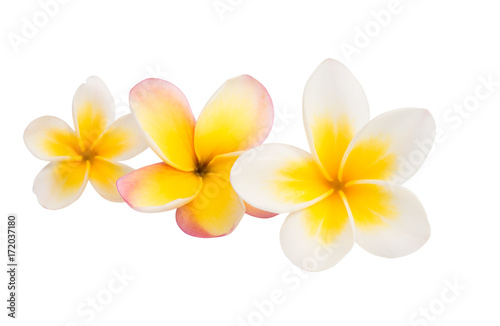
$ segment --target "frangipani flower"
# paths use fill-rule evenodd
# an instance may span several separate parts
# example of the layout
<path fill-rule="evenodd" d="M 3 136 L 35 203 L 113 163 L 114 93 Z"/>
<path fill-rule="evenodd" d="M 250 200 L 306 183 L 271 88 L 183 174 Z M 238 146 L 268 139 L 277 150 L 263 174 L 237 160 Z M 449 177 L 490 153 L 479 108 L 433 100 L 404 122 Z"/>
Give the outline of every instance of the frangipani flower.
<path fill-rule="evenodd" d="M 318 271 L 331 267 L 341 260 L 352 248 L 354 241 L 369 252 L 382 257 L 398 257 L 412 253 L 422 246 L 430 236 L 430 229 L 424 209 L 414 194 L 400 186 L 420 167 L 432 146 L 435 132 L 435 122 L 427 110 L 409 108 L 390 111 L 369 121 L 369 107 L 363 90 L 358 82 L 345 66 L 335 60 L 327 59 L 313 73 L 306 85 L 303 100 L 303 114 L 306 133 L 312 154 L 292 146 L 277 144 L 262 145 L 242 155 L 236 162 L 231 174 L 231 181 L 235 190 L 246 202 L 260 209 L 276 213 L 290 212 L 282 227 L 280 237 L 283 251 L 292 262 L 305 270 Z"/>
<path fill-rule="evenodd" d="M 65 122 L 58 118 L 50 116 L 40 117 L 29 124 L 24 134 L 24 142 L 33 155 L 42 160 L 51 161 L 35 178 L 33 190 L 42 206 L 49 209 L 58 209 L 68 206 L 80 197 L 84 190 L 88 180 L 102 197 L 110 201 L 119 202 L 124 202 L 116 188 L 116 180 L 133 169 L 116 161 L 129 159 L 135 156 L 147 148 L 147 144 L 134 118 L 131 114 L 126 115 L 115 121 L 115 107 L 114 100 L 105 84 L 97 77 L 91 77 L 76 90 L 73 102 L 73 118 L 76 132 Z"/>
<path fill-rule="evenodd" d="M 246 75 L 229 80 L 216 92 L 208 102 L 196 122 L 186 97 L 177 87 L 166 81 L 158 79 L 148 79 L 141 82 L 130 91 L 130 103 L 132 111 L 143 130 L 150 146 L 163 162 L 139 169 L 119 179 L 117 184 L 120 194 L 133 209 L 143 212 L 160 212 L 177 208 L 176 215 L 177 224 L 187 234 L 198 237 L 215 237 L 229 234 L 238 224 L 245 212 L 245 205 L 230 185 L 229 174 L 234 161 L 245 151 L 262 143 L 269 133 L 273 122 L 273 105 L 267 90 L 255 79 Z M 268 213 L 249 207 L 247 212 L 255 216 L 268 217 Z"/>

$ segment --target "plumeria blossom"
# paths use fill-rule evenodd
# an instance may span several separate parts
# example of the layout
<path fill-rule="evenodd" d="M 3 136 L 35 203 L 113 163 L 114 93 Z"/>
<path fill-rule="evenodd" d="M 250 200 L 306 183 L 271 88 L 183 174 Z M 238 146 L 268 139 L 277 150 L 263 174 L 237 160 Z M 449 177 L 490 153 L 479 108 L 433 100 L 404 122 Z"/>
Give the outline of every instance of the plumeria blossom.
<path fill-rule="evenodd" d="M 292 146 L 280 144 L 269 144 L 258 147 L 244 154 L 237 160 L 231 173 L 231 182 L 237 193 L 252 206 L 274 213 L 290 212 L 281 229 L 280 238 L 283 251 L 292 262 L 305 270 L 318 271 L 332 267 L 348 253 L 355 242 L 370 253 L 385 257 L 400 257 L 414 252 L 426 242 L 430 235 L 430 227 L 423 207 L 414 194 L 401 186 L 421 166 L 433 143 L 435 131 L 435 123 L 430 113 L 424 109 L 407 108 L 390 111 L 369 121 L 369 107 L 362 87 L 346 67 L 335 60 L 326 59 L 313 73 L 306 85 L 303 97 L 303 116 L 306 133 L 312 154 Z"/>
<path fill-rule="evenodd" d="M 245 212 L 246 206 L 233 189 L 229 180 L 230 170 L 236 159 L 245 151 L 262 143 L 270 132 L 274 118 L 272 101 L 266 89 L 255 78 L 244 75 L 229 80 L 211 97 L 196 122 L 185 95 L 174 85 L 161 79 L 146 79 L 135 86 L 130 93 L 130 103 L 132 111 L 143 131 L 152 150 L 161 158 L 162 162 L 139 169 L 119 179 L 117 183 L 118 190 L 127 203 L 135 210 L 143 212 L 158 212 L 176 209 L 176 221 L 180 228 L 187 234 L 198 237 L 216 237 L 230 234 L 238 224 Z M 248 206 L 247 212 L 255 216 L 268 217 L 273 215 Z"/>
<path fill-rule="evenodd" d="M 24 134 L 24 142 L 33 155 L 42 160 L 51 161 L 35 178 L 33 190 L 42 206 L 49 209 L 58 209 L 68 206 L 80 197 L 84 190 L 88 180 L 102 197 L 112 202 L 124 202 L 116 188 L 116 182 L 118 178 L 134 170 L 126 165 L 116 162 L 132 158 L 147 148 L 147 144 L 137 123 L 131 113 L 115 120 L 115 107 L 114 100 L 105 84 L 97 77 L 91 77 L 75 91 L 73 103 L 73 118 L 76 132 L 65 122 L 57 117 L 47 116 L 40 117 L 29 124 Z"/>

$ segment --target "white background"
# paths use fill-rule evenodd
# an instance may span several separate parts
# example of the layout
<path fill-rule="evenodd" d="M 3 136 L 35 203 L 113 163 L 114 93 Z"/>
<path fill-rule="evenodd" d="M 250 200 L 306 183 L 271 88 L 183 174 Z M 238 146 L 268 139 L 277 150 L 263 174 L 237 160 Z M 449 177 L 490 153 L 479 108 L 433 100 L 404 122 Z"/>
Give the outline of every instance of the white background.
<path fill-rule="evenodd" d="M 493 86 L 489 95 L 473 102 L 481 78 L 500 82 L 500 22 L 496 2 L 485 0 L 463 1 L 402 0 L 393 5 L 390 0 L 364 1 L 304 1 L 220 0 L 232 9 L 220 14 L 212 1 L 70 1 L 44 22 L 40 4 L 33 0 L 19 1 L 2 1 L 0 81 L 1 95 L 1 262 L 6 261 L 5 235 L 6 215 L 15 211 L 19 217 L 19 318 L 13 322 L 6 317 L 6 272 L 0 277 L 1 325 L 73 326 L 78 325 L 245 325 L 241 320 L 260 325 L 497 325 L 500 320 L 499 212 L 498 208 L 500 113 L 500 85 Z M 127 95 L 132 86 L 147 77 L 161 77 L 174 83 L 187 95 L 196 116 L 213 92 L 228 78 L 247 73 L 258 79 L 270 92 L 278 116 L 271 140 L 308 149 L 301 114 L 301 98 L 305 82 L 317 65 L 328 56 L 344 62 L 360 80 L 370 101 L 372 117 L 395 108 L 412 106 L 428 108 L 434 115 L 441 132 L 435 148 L 421 170 L 406 184 L 421 200 L 427 210 L 433 233 L 428 243 L 414 255 L 392 260 L 372 256 L 357 246 L 337 266 L 324 272 L 298 276 L 279 246 L 279 231 L 285 215 L 266 220 L 246 216 L 231 236 L 214 239 L 198 239 L 186 235 L 176 226 L 174 212 L 147 214 L 135 212 L 126 205 L 106 202 L 89 185 L 81 198 L 67 209 L 52 212 L 41 207 L 31 189 L 34 178 L 45 163 L 32 156 L 23 143 L 22 135 L 27 124 L 39 116 L 54 115 L 70 123 L 73 92 L 89 75 L 101 76 L 117 99 L 117 115 L 128 113 Z M 107 285 L 123 270 L 134 277 L 92 318 L 84 318 L 76 311 L 90 297 L 106 297 Z M 43 26 L 16 48 L 9 40 L 15 34 L 22 38 L 25 19 L 32 22 L 34 14 Z M 127 163 L 136 168 L 160 161 L 150 149 Z M 444 303 L 440 297 L 449 282 L 458 282 L 462 288 L 452 302 Z M 372 14 L 390 8 L 394 11 L 381 27 Z M 271 309 L 266 300 L 282 292 L 281 300 Z M 347 56 L 341 49 L 356 42 L 356 53 Z M 266 316 L 257 310 L 255 303 L 265 302 Z M 359 30 L 370 29 L 368 39 L 360 40 Z M 418 310 L 430 308 L 427 320 Z M 465 103 L 470 110 L 455 109 Z"/>

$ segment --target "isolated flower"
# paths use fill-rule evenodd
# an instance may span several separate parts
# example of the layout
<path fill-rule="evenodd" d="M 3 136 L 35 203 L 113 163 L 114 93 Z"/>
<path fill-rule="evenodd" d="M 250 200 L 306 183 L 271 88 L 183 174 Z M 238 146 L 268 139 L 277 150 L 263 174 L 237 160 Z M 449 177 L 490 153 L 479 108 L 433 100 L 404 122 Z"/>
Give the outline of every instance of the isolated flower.
<path fill-rule="evenodd" d="M 234 161 L 245 151 L 262 143 L 269 133 L 273 122 L 273 108 L 271 99 L 265 88 L 255 78 L 244 75 L 229 80 L 216 92 L 208 102 L 196 122 L 186 97 L 177 87 L 166 81 L 158 79 L 148 79 L 141 82 L 130 91 L 130 103 L 132 111 L 143 130 L 150 147 L 164 162 L 139 169 L 119 179 L 117 184 L 120 194 L 133 209 L 143 212 L 160 212 L 177 208 L 176 215 L 177 224 L 187 234 L 198 237 L 215 237 L 229 234 L 238 224 L 245 212 L 245 205 L 230 185 L 229 174 Z M 248 213 L 263 217 L 268 213 L 249 208 Z"/>
<path fill-rule="evenodd" d="M 73 118 L 76 132 L 65 122 L 58 118 L 50 116 L 40 117 L 29 124 L 24 134 L 24 142 L 33 155 L 42 160 L 51 161 L 35 178 L 33 190 L 42 206 L 49 209 L 59 209 L 69 205 L 79 198 L 89 180 L 97 192 L 104 198 L 110 201 L 119 202 L 124 202 L 116 188 L 116 182 L 118 178 L 134 169 L 115 161 L 130 159 L 146 149 L 147 145 L 134 117 L 130 114 L 124 116 L 115 121 L 115 111 L 114 100 L 103 81 L 97 77 L 91 77 L 76 90 L 73 102 Z"/>
<path fill-rule="evenodd" d="M 306 132 L 312 155 L 296 147 L 279 144 L 269 144 L 258 147 L 244 154 L 237 160 L 231 173 L 231 182 L 237 193 L 248 203 L 260 209 L 277 213 L 290 212 L 281 229 L 281 245 L 288 258 L 296 265 L 306 270 L 317 271 L 326 269 L 336 264 L 350 251 L 355 240 L 361 247 L 374 254 L 385 257 L 398 257 L 412 253 L 423 245 L 430 235 L 430 229 L 424 209 L 414 194 L 400 186 L 421 166 L 432 145 L 435 132 L 435 122 L 427 110 L 409 108 L 390 111 L 369 121 L 369 107 L 364 93 L 359 83 L 343 64 L 328 58 L 313 73 L 306 85 L 303 100 L 303 115 Z"/>

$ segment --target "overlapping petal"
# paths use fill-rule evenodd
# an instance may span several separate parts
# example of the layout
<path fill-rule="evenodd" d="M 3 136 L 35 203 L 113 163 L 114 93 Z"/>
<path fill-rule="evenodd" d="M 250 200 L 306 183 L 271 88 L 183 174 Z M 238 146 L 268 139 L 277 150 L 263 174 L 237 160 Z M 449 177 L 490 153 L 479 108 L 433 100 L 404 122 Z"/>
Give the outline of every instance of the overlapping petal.
<path fill-rule="evenodd" d="M 390 111 L 381 115 L 369 122 L 355 137 L 346 151 L 340 171 L 341 179 L 345 181 L 364 180 L 383 180 L 401 184 L 408 179 L 420 168 L 432 147 L 436 128 L 433 117 L 428 111 L 423 109 L 406 108 Z"/>
<path fill-rule="evenodd" d="M 231 170 L 236 160 L 245 152 L 240 151 L 239 152 L 235 152 L 224 154 L 218 155 L 209 162 L 206 167 L 206 173 L 214 173 L 228 180 L 230 179 Z"/>
<path fill-rule="evenodd" d="M 178 170 L 164 163 L 160 163 L 147 166 L 130 173 L 119 179 L 117 183 L 117 187 L 120 194 L 127 203 L 134 209 L 143 212 L 158 212 L 170 210 L 184 205 L 193 200 L 201 189 L 202 185 L 202 178 L 192 173 Z"/>
<path fill-rule="evenodd" d="M 303 97 L 303 108 L 304 124 L 310 147 L 314 157 L 321 166 L 326 176 L 330 181 L 336 179 L 343 154 L 357 131 L 369 120 L 369 106 L 364 92 L 360 84 L 348 69 L 342 64 L 336 60 L 328 59 L 321 63 L 311 76 L 306 85 Z"/>
<path fill-rule="evenodd" d="M 117 202 L 123 202 L 123 199 L 118 192 L 116 184 L 117 180 L 126 174 L 135 170 L 130 167 L 117 162 L 112 162 L 104 158 L 96 157 L 91 161 L 89 179 L 95 190 L 104 198 L 110 201 Z"/>
<path fill-rule="evenodd" d="M 24 142 L 32 154 L 39 159 L 52 161 L 65 160 L 78 157 L 80 154 L 80 150 L 77 137 L 75 133 L 67 123 L 56 117 L 48 116 L 44 116 L 33 121 L 29 124 L 24 133 Z"/>
<path fill-rule="evenodd" d="M 208 102 L 199 117 L 195 128 L 194 143 L 197 156 L 200 162 L 208 162 L 217 155 L 246 150 L 262 143 L 268 135 L 271 129 L 273 121 L 273 105 L 267 90 L 255 79 L 247 75 L 243 75 L 231 79 L 221 86 Z"/>
<path fill-rule="evenodd" d="M 400 186 L 381 183 L 382 184 L 356 184 L 346 188 L 345 193 L 353 218 L 355 226 L 355 238 L 357 243 L 366 250 L 375 255 L 391 258 L 404 256 L 412 253 L 424 245 L 430 236 L 430 228 L 425 211 L 417 197 L 410 191 Z"/>
<path fill-rule="evenodd" d="M 249 151 L 239 157 L 235 163 L 231 172 L 231 183 L 243 200 L 253 206 L 270 212 L 277 213 L 289 212 L 303 209 L 316 203 L 327 196 L 333 191 L 329 182 L 325 179 L 318 166 L 310 154 L 298 148 L 292 146 L 279 144 L 266 144 Z"/>
<path fill-rule="evenodd" d="M 131 109 L 145 134 L 146 139 L 149 145 L 162 160 L 177 169 L 185 171 L 193 171 L 197 163 L 193 142 L 195 123 L 195 119 L 188 102 L 183 93 L 174 85 L 166 81 L 158 79 L 146 79 L 135 86 L 130 93 L 130 103 Z"/>
<path fill-rule="evenodd" d="M 111 125 L 115 118 L 115 106 L 113 97 L 104 83 L 100 78 L 94 76 L 88 78 L 85 83 L 78 88 L 74 96 L 73 103 L 73 118 L 77 134 L 80 139 L 82 149 L 91 147 L 95 140 Z"/>
<path fill-rule="evenodd" d="M 193 200 L 185 205 L 177 209 L 176 214 L 176 221 L 180 228 L 186 233 L 190 235 L 203 238 L 223 236 L 231 233 L 238 224 L 245 213 L 245 207 L 242 201 L 234 190 L 228 180 L 214 173 L 209 173 L 203 177 L 203 186 L 201 190 Z"/>
<path fill-rule="evenodd" d="M 148 145 L 136 120 L 132 114 L 128 114 L 116 120 L 101 136 L 93 145 L 92 148 L 94 155 L 103 157 L 119 161 L 129 159 L 136 156 L 146 149 Z"/>
<path fill-rule="evenodd" d="M 352 228 L 349 221 L 349 216 L 344 201 L 338 193 L 336 193 L 303 210 L 291 213 L 286 219 L 282 227 L 280 236 L 282 249 L 286 255 L 294 264 L 303 269 L 309 271 L 319 271 L 324 270 L 333 266 L 341 260 L 351 249 L 354 243 Z"/>
<path fill-rule="evenodd" d="M 34 182 L 33 191 L 37 196 L 39 203 L 44 207 L 48 209 L 58 209 L 66 207 L 78 199 L 83 192 L 88 180 L 90 167 L 89 161 L 68 161 L 59 161 L 51 162 L 40 171 Z"/>
<path fill-rule="evenodd" d="M 222 154 L 215 157 L 211 160 L 207 167 L 207 171 L 210 173 L 215 173 L 224 178 L 230 181 L 230 173 L 235 161 L 245 152 L 241 151 L 226 154 Z M 245 202 L 244 202 L 246 213 L 252 216 L 262 218 L 269 218 L 277 215 L 277 214 L 258 209 Z"/>
<path fill-rule="evenodd" d="M 274 213 L 262 210 L 255 207 L 251 205 L 246 202 L 244 202 L 245 208 L 245 213 L 252 216 L 260 218 L 264 218 L 264 219 L 273 217 L 278 215 L 278 213 Z"/>

